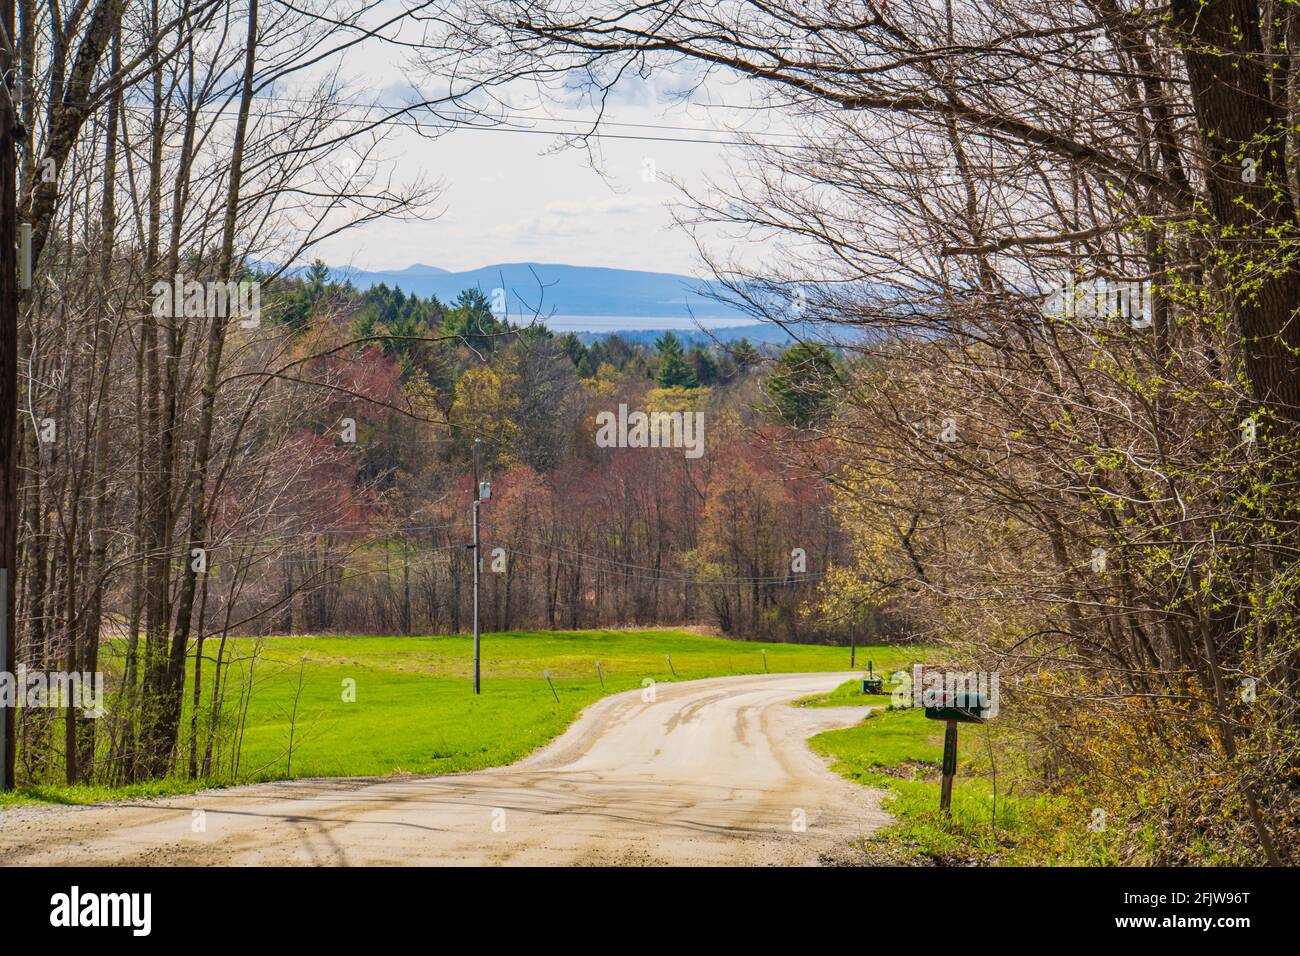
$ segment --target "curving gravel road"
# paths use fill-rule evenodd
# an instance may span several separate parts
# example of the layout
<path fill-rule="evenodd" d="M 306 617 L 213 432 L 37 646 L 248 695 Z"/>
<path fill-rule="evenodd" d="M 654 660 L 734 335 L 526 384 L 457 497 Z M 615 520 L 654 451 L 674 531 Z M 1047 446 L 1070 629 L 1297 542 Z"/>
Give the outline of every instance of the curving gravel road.
<path fill-rule="evenodd" d="M 864 716 L 863 708 L 796 708 L 788 705 L 795 698 L 831 690 L 847 677 L 846 673 L 731 677 L 657 685 L 653 703 L 634 690 L 593 703 L 561 738 L 517 764 L 485 771 L 436 777 L 317 779 L 239 787 L 147 802 L 86 807 L 17 807 L 0 813 L 0 863 L 8 865 L 75 864 L 384 865 L 418 864 L 519 865 L 675 865 L 804 864 L 851 861 L 857 853 L 848 844 L 888 822 L 876 793 L 834 775 L 804 742 L 819 731 L 852 725 Z"/>

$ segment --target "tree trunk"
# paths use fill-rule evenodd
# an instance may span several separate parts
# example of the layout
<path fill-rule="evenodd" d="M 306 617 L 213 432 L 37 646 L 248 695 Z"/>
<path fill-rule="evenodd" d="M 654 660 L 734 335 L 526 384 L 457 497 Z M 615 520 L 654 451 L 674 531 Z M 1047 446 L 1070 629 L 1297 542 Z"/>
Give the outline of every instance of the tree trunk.
<path fill-rule="evenodd" d="M 229 309 L 220 309 L 211 319 L 200 404 L 200 416 L 193 460 L 187 485 L 190 497 L 189 541 L 184 554 L 185 561 L 163 687 L 159 722 L 151 742 L 151 774 L 157 777 L 165 773 L 166 759 L 176 745 L 182 700 L 186 652 L 197 580 L 194 551 L 208 546 L 206 499 L 216 398 Z M 230 165 L 218 280 L 225 281 L 232 277 L 244 150 L 254 90 L 258 19 L 258 0 L 250 0 L 249 6 L 241 96 Z"/>

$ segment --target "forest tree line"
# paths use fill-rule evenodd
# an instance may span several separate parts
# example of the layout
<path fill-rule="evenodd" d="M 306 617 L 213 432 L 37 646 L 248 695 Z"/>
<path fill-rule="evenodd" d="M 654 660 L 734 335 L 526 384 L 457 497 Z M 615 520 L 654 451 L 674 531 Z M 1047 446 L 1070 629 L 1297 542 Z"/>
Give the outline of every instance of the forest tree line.
<path fill-rule="evenodd" d="M 475 463 L 494 491 L 482 510 L 483 626 L 493 630 L 700 622 L 745 639 L 846 640 L 851 624 L 809 612 L 824 570 L 845 557 L 825 486 L 775 466 L 766 453 L 778 433 L 805 430 L 826 414 L 824 369 L 839 361 L 829 349 L 809 343 L 759 349 L 746 340 L 688 347 L 674 332 L 662 333 L 651 349 L 609 334 L 585 345 L 576 333 L 554 334 L 540 317 L 493 313 L 488 290 L 468 289 L 449 305 L 380 285 L 360 293 L 316 262 L 304 275 L 268 285 L 267 320 L 290 327 L 301 348 L 315 355 L 337 342 L 365 340 L 374 343 L 318 361 L 311 380 L 347 384 L 295 407 L 299 439 L 345 452 L 333 468 L 303 473 L 303 519 L 286 531 L 298 540 L 276 546 L 241 619 L 282 595 L 284 604 L 258 621 L 270 633 L 457 633 L 469 628 L 472 553 L 467 549 Z M 696 462 L 676 449 L 601 448 L 596 418 L 621 406 L 649 412 L 700 412 L 706 427 L 704 460 Z M 353 522 L 322 522 L 315 501 L 348 501 Z M 851 626 L 879 630 L 876 614 Z"/>

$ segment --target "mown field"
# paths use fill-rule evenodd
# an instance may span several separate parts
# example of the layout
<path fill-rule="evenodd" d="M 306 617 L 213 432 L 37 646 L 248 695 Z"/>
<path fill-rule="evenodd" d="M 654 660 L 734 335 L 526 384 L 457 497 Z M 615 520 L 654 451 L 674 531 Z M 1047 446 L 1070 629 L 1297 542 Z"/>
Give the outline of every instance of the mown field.
<path fill-rule="evenodd" d="M 237 731 L 228 723 L 221 736 L 220 759 L 226 769 L 216 782 L 248 782 L 316 776 L 372 776 L 403 773 L 432 774 L 474 770 L 511 763 L 561 734 L 585 707 L 603 695 L 642 687 L 645 680 L 659 682 L 767 672 L 849 671 L 849 648 L 734 641 L 670 629 L 492 633 L 483 636 L 482 695 L 472 695 L 472 639 L 465 635 L 422 637 L 312 637 L 240 639 L 228 644 L 225 657 L 236 662 L 230 670 L 225 719 L 233 719 L 241 689 L 250 689 L 239 745 L 239 770 L 233 781 L 228 771 Z M 176 793 L 211 783 L 177 778 L 113 791 L 103 787 L 34 787 L 8 798 L 79 802 L 113 797 Z M 858 647 L 859 670 L 871 659 L 878 671 L 909 667 L 918 654 L 914 647 Z M 205 684 L 211 678 L 214 641 L 205 645 Z M 189 727 L 188 713 L 183 721 L 183 738 Z"/>

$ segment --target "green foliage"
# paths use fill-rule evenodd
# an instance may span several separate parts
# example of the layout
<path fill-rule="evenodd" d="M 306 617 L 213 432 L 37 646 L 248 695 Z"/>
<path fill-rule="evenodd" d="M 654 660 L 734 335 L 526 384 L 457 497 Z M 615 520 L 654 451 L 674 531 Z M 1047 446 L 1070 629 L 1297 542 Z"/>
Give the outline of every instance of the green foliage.
<path fill-rule="evenodd" d="M 313 261 L 301 279 L 279 279 L 268 288 L 267 315 L 296 332 L 306 329 L 334 287 L 331 283 L 328 267 L 319 259 Z"/>
<path fill-rule="evenodd" d="M 676 335 L 669 331 L 656 340 L 656 347 L 659 354 L 659 366 L 655 382 L 662 388 L 694 388 L 698 383 L 694 369 L 685 362 L 683 345 Z"/>
<path fill-rule="evenodd" d="M 731 359 L 737 367 L 743 372 L 755 367 L 760 363 L 762 358 L 759 352 L 747 338 L 742 338 L 730 344 L 728 352 Z"/>
<path fill-rule="evenodd" d="M 573 364 L 580 378 L 590 378 L 595 374 L 598 364 L 593 364 L 593 354 L 581 341 L 575 332 L 569 332 L 559 337 L 558 341 L 561 348 Z"/>
<path fill-rule="evenodd" d="M 491 353 L 497 346 L 502 334 L 508 330 L 508 325 L 493 316 L 489 300 L 478 289 L 469 289 L 462 292 L 446 312 L 441 331 L 443 335 L 452 336 L 461 343 L 481 354 Z"/>
<path fill-rule="evenodd" d="M 775 416 L 784 423 L 796 428 L 804 429 L 825 422 L 832 410 L 834 389 L 840 384 L 841 380 L 832 352 L 824 346 L 814 343 L 799 343 L 785 349 L 768 379 L 766 387 Z"/>
<path fill-rule="evenodd" d="M 667 331 L 654 341 L 656 349 L 661 359 L 674 355 L 680 358 L 684 356 L 684 347 L 680 339 L 671 331 Z"/>
<path fill-rule="evenodd" d="M 700 386 L 711 386 L 719 379 L 719 365 L 710 352 L 697 346 L 692 349 L 686 360 Z"/>
<path fill-rule="evenodd" d="M 608 365 L 621 373 L 639 356 L 639 351 L 629 344 L 625 339 L 618 335 L 611 335 L 592 344 L 588 349 L 587 354 L 593 369 L 599 369 L 601 365 Z"/>

